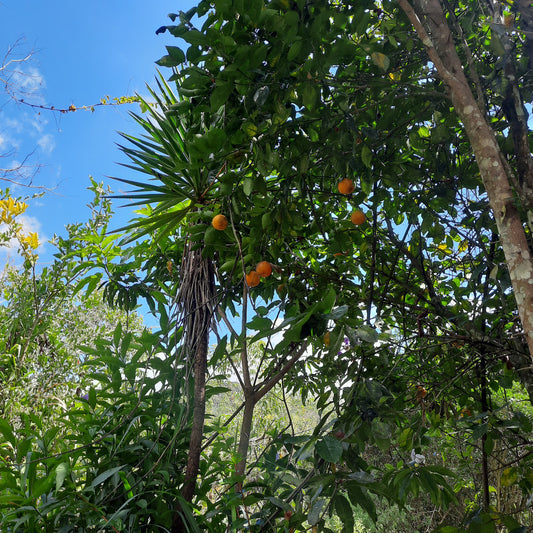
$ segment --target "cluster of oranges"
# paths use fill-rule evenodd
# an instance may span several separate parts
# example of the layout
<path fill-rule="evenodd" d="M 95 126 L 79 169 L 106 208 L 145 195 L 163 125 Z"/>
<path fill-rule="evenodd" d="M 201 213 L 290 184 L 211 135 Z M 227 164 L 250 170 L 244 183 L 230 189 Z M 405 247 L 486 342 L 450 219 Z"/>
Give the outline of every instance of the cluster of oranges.
<path fill-rule="evenodd" d="M 272 273 L 272 266 L 269 262 L 265 261 L 260 261 L 256 266 L 255 270 L 251 270 L 246 276 L 246 281 L 249 287 L 254 287 L 258 285 L 261 277 L 269 277 Z"/>
<path fill-rule="evenodd" d="M 258 285 L 262 277 L 266 278 L 272 274 L 272 265 L 266 261 L 261 261 L 256 266 L 255 270 L 251 270 L 246 276 L 246 281 L 249 287 L 254 287 Z M 338 183 L 338 189 L 341 194 L 348 195 L 354 192 L 355 188 L 354 181 L 348 178 L 345 178 Z M 226 216 L 222 214 L 216 214 L 212 220 L 212 226 L 219 231 L 224 231 L 228 226 L 228 221 Z M 363 224 L 366 220 L 366 216 L 361 210 L 357 209 L 352 212 L 350 218 L 352 223 L 357 226 Z"/>
<path fill-rule="evenodd" d="M 338 189 L 341 194 L 348 195 L 354 192 L 355 186 L 353 180 L 345 178 L 338 183 Z M 360 210 L 354 210 L 351 215 L 351 222 L 357 226 L 362 224 L 366 221 L 366 217 L 364 213 Z"/>

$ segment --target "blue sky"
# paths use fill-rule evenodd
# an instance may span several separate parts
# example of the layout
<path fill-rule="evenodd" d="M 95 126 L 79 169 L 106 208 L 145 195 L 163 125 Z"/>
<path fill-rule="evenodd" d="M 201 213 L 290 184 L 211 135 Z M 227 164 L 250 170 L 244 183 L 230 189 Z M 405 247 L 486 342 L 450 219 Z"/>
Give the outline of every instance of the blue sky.
<path fill-rule="evenodd" d="M 95 1 L 90 3 L 49 0 L 0 0 L 0 58 L 4 58 L 9 48 L 18 43 L 10 58 L 20 58 L 32 51 L 31 60 L 17 65 L 21 72 L 15 80 L 20 89 L 26 89 L 25 100 L 32 103 L 61 108 L 94 104 L 107 95 L 113 97 L 128 96 L 137 93 L 146 94 L 145 83 L 152 84 L 156 74 L 155 61 L 166 54 L 165 45 L 181 45 L 170 34 L 155 35 L 157 28 L 170 22 L 168 13 L 188 10 L 196 4 L 196 0 L 152 1 L 129 0 Z M 47 241 L 54 233 L 65 235 L 65 224 L 86 221 L 89 215 L 86 205 L 92 197 L 88 191 L 89 175 L 116 187 L 106 176 L 132 177 L 132 173 L 117 163 L 127 161 L 115 144 L 121 141 L 117 131 L 136 134 L 138 130 L 127 111 L 139 111 L 138 105 L 97 107 L 94 113 L 79 110 L 73 113 L 61 114 L 48 111 L 38 111 L 12 101 L 2 88 L 0 92 L 0 168 L 12 167 L 30 155 L 27 164 L 41 166 L 33 181 L 34 185 L 41 185 L 53 190 L 40 199 L 32 202 L 27 210 L 26 223 L 30 231 L 38 231 L 41 241 Z M 115 203 L 117 227 L 129 219 L 130 213 Z M 45 244 L 39 251 L 41 261 L 50 262 L 54 247 Z M 30 191 L 11 186 L 13 196 L 26 196 Z M 8 184 L 0 183 L 4 189 Z"/>

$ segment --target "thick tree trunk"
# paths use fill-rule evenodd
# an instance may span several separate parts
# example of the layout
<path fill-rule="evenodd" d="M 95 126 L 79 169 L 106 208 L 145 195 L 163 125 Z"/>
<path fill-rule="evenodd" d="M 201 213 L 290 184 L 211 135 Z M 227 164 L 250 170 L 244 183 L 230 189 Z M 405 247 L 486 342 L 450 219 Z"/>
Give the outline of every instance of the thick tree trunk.
<path fill-rule="evenodd" d="M 493 211 L 517 303 L 517 307 L 531 356 L 533 356 L 533 262 L 522 222 L 514 202 L 513 192 L 507 175 L 504 157 L 500 150 L 493 132 L 477 104 L 463 70 L 463 66 L 456 51 L 455 43 L 439 0 L 413 0 L 414 10 L 407 0 L 398 0 L 400 6 L 404 10 L 426 48 L 430 59 L 435 66 L 440 77 L 449 89 L 451 100 L 468 136 L 479 167 L 481 178 L 488 195 L 490 205 Z"/>

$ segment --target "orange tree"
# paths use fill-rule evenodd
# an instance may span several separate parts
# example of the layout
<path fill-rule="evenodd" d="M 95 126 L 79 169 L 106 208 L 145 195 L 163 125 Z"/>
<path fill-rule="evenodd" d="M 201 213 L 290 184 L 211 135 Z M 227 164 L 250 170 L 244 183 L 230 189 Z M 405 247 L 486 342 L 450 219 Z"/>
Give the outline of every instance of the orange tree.
<path fill-rule="evenodd" d="M 125 180 L 142 210 L 129 227 L 129 240 L 145 238 L 133 251 L 138 271 L 117 270 L 108 287 L 109 298 L 147 296 L 156 312 L 164 313 L 166 330 L 172 330 L 177 356 L 189 364 L 192 381 L 189 452 L 179 488 L 183 497 L 175 507 L 173 531 L 184 530 L 185 501 L 206 508 L 199 521 L 211 530 L 326 528 L 326 516 L 335 511 L 348 531 L 353 523 L 351 505 L 360 505 L 375 519 L 373 492 L 402 505 L 410 495 L 426 492 L 435 506 L 459 505 L 469 518 L 452 520 L 448 530 L 494 531 L 496 520 L 520 532 L 519 515 L 512 518 L 500 499 L 491 499 L 491 487 L 519 486 L 526 493 L 532 490 L 529 468 L 531 422 L 524 414 L 505 403 L 506 392 L 519 380 L 531 395 L 531 309 L 530 208 L 531 158 L 528 148 L 527 111 L 523 104 L 531 93 L 531 15 L 522 3 L 504 8 L 490 4 L 381 2 L 219 1 L 171 16 L 172 24 L 159 28 L 185 41 L 186 47 L 169 46 L 159 65 L 174 68 L 169 82 L 160 81 L 151 101 L 144 102 L 148 116 L 135 116 L 147 134 L 143 137 L 125 136 L 132 167 L 150 176 L 147 181 Z M 246 464 L 256 404 L 278 383 L 316 401 L 323 417 L 314 432 L 308 436 L 280 435 L 256 464 Z M 206 374 L 225 358 L 242 389 L 242 427 L 231 461 L 226 462 L 210 426 L 205 425 Z M 448 483 L 454 474 L 438 461 L 408 465 L 409 454 L 436 446 L 436 436 L 464 431 L 478 463 L 474 495 L 454 494 Z M 391 453 L 388 467 L 366 460 L 364 451 L 369 444 Z M 272 264 L 273 273 L 256 284 L 249 275 L 262 260 Z M 249 365 L 249 342 L 264 341 L 264 353 L 258 366 Z M 217 348 L 208 359 L 209 330 L 217 339 Z M 227 228 L 211 222 L 216 215 L 225 215 Z M 354 191 L 340 187 L 345 178 L 354 181 Z M 281 448 L 288 453 L 279 465 L 274 458 Z M 202 17 L 200 30 L 191 23 L 195 15 Z"/>

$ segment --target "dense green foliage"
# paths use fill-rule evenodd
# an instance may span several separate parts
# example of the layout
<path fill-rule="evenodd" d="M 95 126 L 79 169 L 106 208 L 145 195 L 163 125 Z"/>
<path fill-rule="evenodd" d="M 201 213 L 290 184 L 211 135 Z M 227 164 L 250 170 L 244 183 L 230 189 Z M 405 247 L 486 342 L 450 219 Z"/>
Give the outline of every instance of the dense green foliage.
<path fill-rule="evenodd" d="M 31 398 L 20 396 L 22 418 L 4 412 L 0 493 L 1 523 L 7 531 L 353 531 L 362 526 L 361 511 L 374 531 L 521 532 L 530 528 L 532 396 L 530 359 L 495 221 L 468 137 L 420 40 L 396 2 L 370 2 L 204 0 L 193 11 L 170 16 L 173 24 L 160 28 L 183 40 L 157 63 L 173 69 L 168 81 L 163 74 L 135 117 L 143 135 L 124 134 L 123 150 L 143 179 L 121 179 L 139 212 L 127 227 L 108 235 L 109 200 L 92 184 L 106 215 L 60 242 L 56 281 L 79 276 L 83 308 L 94 309 L 94 292 L 102 283 L 105 302 L 130 313 L 144 299 L 160 324 L 159 331 L 141 332 L 124 324 L 82 337 L 84 370 L 49 368 L 55 379 L 72 375 L 71 388 L 82 378 L 87 396 L 64 401 L 51 422 L 30 412 Z M 528 178 L 521 149 L 517 149 L 516 110 L 531 97 L 530 17 L 520 4 L 496 13 L 488 3 L 443 3 L 465 69 L 508 166 L 522 182 Z M 54 338 L 58 361 L 78 361 L 80 349 L 56 332 L 64 328 L 62 315 L 52 311 L 40 334 Z M 271 263 L 274 272 L 250 288 L 245 277 L 261 260 Z M 517 184 L 515 201 L 529 239 L 528 201 Z M 294 422 L 302 401 L 313 414 L 307 425 Z M 74 322 L 85 331 L 101 319 L 85 314 Z M 9 301 L 28 300 L 22 282 L 9 293 Z M 354 181 L 355 191 L 343 195 L 336 186 L 345 177 Z M 229 227 L 220 231 L 210 224 L 216 214 L 226 215 Z M 350 215 L 362 209 L 367 220 L 354 226 Z M 40 367 L 32 373 L 45 382 L 48 370 Z M 43 272 L 44 296 L 54 291 Z M 58 301 L 72 301 L 68 290 Z M 28 339 L 19 329 L 14 338 Z"/>

